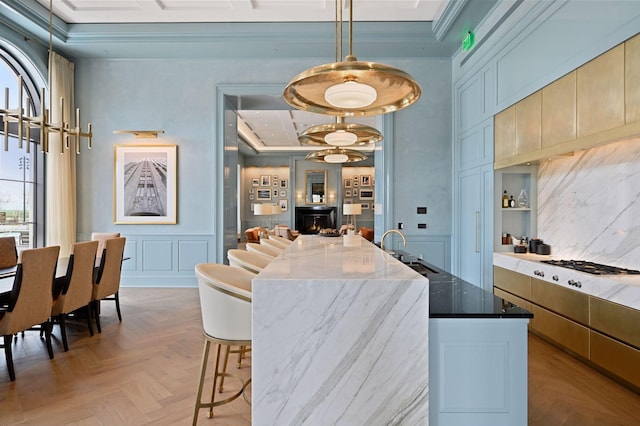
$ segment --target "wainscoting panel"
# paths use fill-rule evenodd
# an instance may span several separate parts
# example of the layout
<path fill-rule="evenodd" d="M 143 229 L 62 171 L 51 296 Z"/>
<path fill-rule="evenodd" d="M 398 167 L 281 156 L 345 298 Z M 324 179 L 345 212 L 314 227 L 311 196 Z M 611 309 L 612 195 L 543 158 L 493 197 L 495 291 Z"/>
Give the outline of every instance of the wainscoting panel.
<path fill-rule="evenodd" d="M 127 237 L 124 256 L 129 259 L 123 261 L 121 286 L 126 287 L 197 287 L 194 270 L 196 263 L 215 262 L 216 255 L 213 235 L 132 235 L 121 232 L 122 236 Z"/>
<path fill-rule="evenodd" d="M 398 246 L 394 246 L 394 248 L 405 251 L 415 256 L 421 257 L 427 262 L 447 271 L 451 271 L 451 239 L 450 235 L 435 235 L 431 236 L 406 236 L 407 240 L 407 246 L 403 248 L 400 239 L 394 239 Z"/>

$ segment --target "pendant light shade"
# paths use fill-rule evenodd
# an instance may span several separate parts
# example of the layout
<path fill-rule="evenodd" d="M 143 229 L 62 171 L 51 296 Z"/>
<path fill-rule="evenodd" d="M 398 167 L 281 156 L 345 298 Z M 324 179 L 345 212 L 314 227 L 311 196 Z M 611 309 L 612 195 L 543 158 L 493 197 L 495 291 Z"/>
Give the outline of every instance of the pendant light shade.
<path fill-rule="evenodd" d="M 381 141 L 383 138 L 382 134 L 376 129 L 372 127 L 355 123 L 344 123 L 339 116 L 334 123 L 324 124 L 311 127 L 302 132 L 298 138 L 300 144 L 318 146 L 329 145 L 336 146 L 363 145 L 374 144 Z"/>
<path fill-rule="evenodd" d="M 332 148 L 330 149 L 315 151 L 308 154 L 307 153 L 306 160 L 317 162 L 338 163 L 345 163 L 362 161 L 366 159 L 366 155 L 359 151 L 341 148 Z"/>
<path fill-rule="evenodd" d="M 358 60 L 352 53 L 353 0 L 349 0 L 349 54 L 341 62 L 342 30 L 342 17 L 341 12 L 342 0 L 336 0 L 336 62 L 325 64 L 311 68 L 295 76 L 286 87 L 283 93 L 284 100 L 294 108 L 315 113 L 343 117 L 377 115 L 400 110 L 416 102 L 421 94 L 421 88 L 408 73 L 388 65 Z"/>

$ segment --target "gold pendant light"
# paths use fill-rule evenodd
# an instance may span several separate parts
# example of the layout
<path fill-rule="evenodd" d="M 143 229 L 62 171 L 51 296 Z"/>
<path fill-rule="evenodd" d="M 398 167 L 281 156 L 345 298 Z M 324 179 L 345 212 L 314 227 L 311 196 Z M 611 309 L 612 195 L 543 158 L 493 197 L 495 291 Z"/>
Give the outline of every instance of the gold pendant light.
<path fill-rule="evenodd" d="M 342 117 L 336 117 L 336 123 L 323 124 L 311 127 L 302 132 L 298 138 L 299 142 L 305 145 L 324 146 L 328 145 L 335 146 L 363 145 L 374 144 L 382 140 L 384 136 L 376 129 L 366 125 L 354 123 L 344 123 Z"/>
<path fill-rule="evenodd" d="M 335 116 L 363 116 L 384 114 L 402 109 L 417 101 L 421 93 L 421 88 L 409 74 L 399 69 L 380 63 L 360 61 L 352 54 L 353 1 L 349 0 L 350 15 L 349 20 L 349 53 L 344 61 L 320 65 L 307 70 L 295 76 L 286 87 L 283 94 L 285 101 L 295 108 L 306 111 Z"/>
<path fill-rule="evenodd" d="M 307 160 L 316 162 L 339 163 L 346 163 L 362 161 L 367 158 L 365 154 L 359 151 L 342 148 L 333 148 L 329 149 L 311 152 L 304 158 Z"/>

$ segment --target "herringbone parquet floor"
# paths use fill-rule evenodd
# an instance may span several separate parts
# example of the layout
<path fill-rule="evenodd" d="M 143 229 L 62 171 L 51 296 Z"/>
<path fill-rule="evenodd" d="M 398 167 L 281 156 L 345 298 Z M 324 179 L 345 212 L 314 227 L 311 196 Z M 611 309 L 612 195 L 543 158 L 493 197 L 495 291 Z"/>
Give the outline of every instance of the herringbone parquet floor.
<path fill-rule="evenodd" d="M 36 332 L 31 332 L 13 344 L 17 381 L 9 382 L 4 356 L 0 354 L 0 425 L 127 425 L 190 425 L 203 343 L 197 289 L 142 289 L 125 288 L 121 290 L 122 323 L 118 323 L 112 302 L 103 302 L 102 317 L 103 333 L 90 338 L 83 322 L 69 331 L 70 352 L 62 353 L 59 339 L 54 340 L 55 360 L 49 360 L 45 349 Z M 581 425 L 640 425 L 640 396 L 620 386 L 534 336 L 529 337 L 529 426 Z M 198 425 L 250 425 L 250 408 L 241 398 L 232 403 L 216 409 L 216 419 L 206 419 L 206 409 L 200 413 Z M 246 377 L 250 374 L 251 355 L 249 354 L 240 373 Z"/>

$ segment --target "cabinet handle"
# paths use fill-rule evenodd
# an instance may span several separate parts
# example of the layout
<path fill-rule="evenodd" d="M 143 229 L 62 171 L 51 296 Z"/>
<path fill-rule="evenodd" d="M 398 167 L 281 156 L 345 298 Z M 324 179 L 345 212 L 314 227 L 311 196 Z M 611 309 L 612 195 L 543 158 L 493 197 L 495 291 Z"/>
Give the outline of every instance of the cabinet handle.
<path fill-rule="evenodd" d="M 480 253 L 479 242 L 479 216 L 480 212 L 476 210 L 475 215 L 475 251 L 476 253 Z"/>

